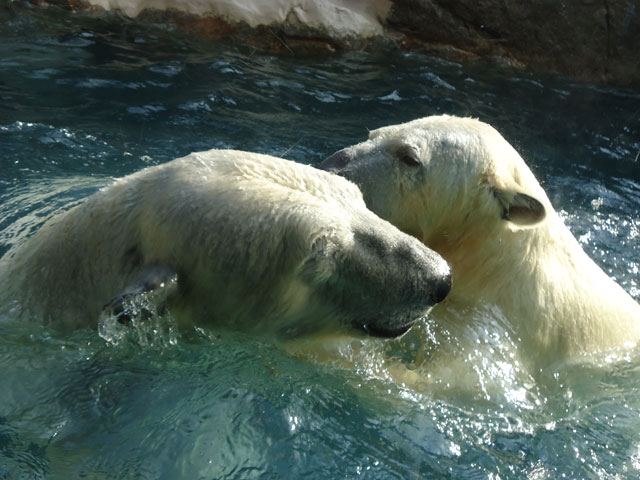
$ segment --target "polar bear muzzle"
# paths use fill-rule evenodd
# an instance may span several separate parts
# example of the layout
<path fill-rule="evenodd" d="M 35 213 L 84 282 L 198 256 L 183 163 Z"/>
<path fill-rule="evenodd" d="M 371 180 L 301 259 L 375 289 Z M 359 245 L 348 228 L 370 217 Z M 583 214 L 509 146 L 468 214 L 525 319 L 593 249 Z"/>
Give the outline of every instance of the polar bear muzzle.
<path fill-rule="evenodd" d="M 439 255 L 408 235 L 403 234 L 384 222 L 354 231 L 353 245 L 346 254 L 345 258 L 335 264 L 333 273 L 325 285 L 326 298 L 341 299 L 341 304 L 336 307 L 345 313 L 355 327 L 372 336 L 388 338 L 397 337 L 407 332 L 415 322 L 427 315 L 431 308 L 447 296 L 451 288 L 451 273 L 448 265 Z"/>

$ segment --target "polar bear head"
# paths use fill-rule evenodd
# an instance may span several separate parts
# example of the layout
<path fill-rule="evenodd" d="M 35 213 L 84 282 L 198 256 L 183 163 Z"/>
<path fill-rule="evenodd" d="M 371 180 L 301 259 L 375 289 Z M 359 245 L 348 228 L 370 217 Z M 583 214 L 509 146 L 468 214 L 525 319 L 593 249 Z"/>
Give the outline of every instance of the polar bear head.
<path fill-rule="evenodd" d="M 335 314 L 339 318 L 346 319 L 349 325 L 374 336 L 385 337 L 395 337 L 404 333 L 434 305 L 442 301 L 448 295 L 451 285 L 449 267 L 440 256 L 417 241 L 365 210 L 357 208 L 339 217 L 317 212 L 313 221 L 315 234 L 305 237 L 315 239 L 309 244 L 304 244 L 296 253 L 290 250 L 290 254 L 297 254 L 298 266 L 294 268 L 287 285 L 294 286 L 295 299 L 305 298 L 304 319 L 296 319 L 294 324 L 298 326 L 305 324 L 312 316 L 307 312 L 327 308 L 330 314 L 322 316 L 327 320 Z M 298 286 L 302 286 L 309 294 L 301 296 Z M 310 328 L 318 330 L 319 326 L 316 320 Z"/>
<path fill-rule="evenodd" d="M 362 189 L 367 206 L 377 214 L 438 252 L 452 265 L 454 282 L 466 283 L 465 275 L 473 273 L 494 254 L 502 242 L 512 241 L 516 232 L 540 225 L 553 210 L 545 193 L 518 153 L 494 128 L 477 120 L 447 116 L 433 116 L 402 124 L 380 128 L 371 132 L 367 141 L 337 152 L 322 163 L 319 167 L 347 177 Z"/>

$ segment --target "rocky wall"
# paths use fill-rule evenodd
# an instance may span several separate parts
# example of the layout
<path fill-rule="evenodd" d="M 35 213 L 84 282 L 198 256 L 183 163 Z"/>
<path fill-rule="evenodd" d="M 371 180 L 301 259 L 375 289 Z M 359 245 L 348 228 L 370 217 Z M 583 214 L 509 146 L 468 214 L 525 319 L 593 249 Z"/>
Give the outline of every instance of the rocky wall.
<path fill-rule="evenodd" d="M 581 80 L 640 89 L 640 0 L 303 0 L 33 0 L 37 5 L 53 4 L 71 9 L 116 10 L 142 21 L 170 22 L 202 38 L 228 38 L 269 49 L 297 53 L 332 52 L 341 49 L 405 48 L 418 50 L 457 61 L 490 61 L 502 65 L 534 71 L 556 72 Z"/>

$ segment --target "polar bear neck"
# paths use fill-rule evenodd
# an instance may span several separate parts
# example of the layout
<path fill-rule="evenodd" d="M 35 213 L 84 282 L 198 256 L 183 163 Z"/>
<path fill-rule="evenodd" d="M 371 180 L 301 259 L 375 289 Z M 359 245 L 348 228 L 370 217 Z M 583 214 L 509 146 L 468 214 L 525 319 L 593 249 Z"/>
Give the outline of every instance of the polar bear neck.
<path fill-rule="evenodd" d="M 479 302 L 498 306 L 513 325 L 524 347 L 529 348 L 538 356 L 548 354 L 550 360 L 577 354 L 604 350 L 636 342 L 640 335 L 640 306 L 616 283 L 589 258 L 560 218 L 554 211 L 536 228 L 520 228 L 507 224 L 483 224 L 454 238 L 424 239 L 425 243 L 440 253 L 451 264 L 453 275 L 453 288 L 449 298 L 442 307 L 436 307 L 434 312 L 449 305 L 469 305 Z M 506 273 L 505 265 L 511 265 Z"/>
<path fill-rule="evenodd" d="M 618 347 L 628 344 L 635 344 L 640 337 L 640 307 L 621 286 L 612 279 L 586 254 L 559 216 L 554 212 L 541 227 L 530 231 L 531 242 L 530 255 L 537 255 L 532 272 L 535 281 L 530 283 L 539 287 L 532 292 L 537 295 L 541 317 L 531 322 L 531 328 L 527 325 L 528 333 L 547 349 L 567 354 L 586 353 Z"/>

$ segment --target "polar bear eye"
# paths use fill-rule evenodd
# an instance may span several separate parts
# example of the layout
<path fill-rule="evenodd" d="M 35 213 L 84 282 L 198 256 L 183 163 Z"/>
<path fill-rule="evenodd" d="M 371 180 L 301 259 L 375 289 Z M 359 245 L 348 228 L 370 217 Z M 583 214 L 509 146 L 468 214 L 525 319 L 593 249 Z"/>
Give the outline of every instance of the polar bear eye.
<path fill-rule="evenodd" d="M 420 162 L 411 155 L 407 154 L 404 154 L 400 155 L 400 161 L 406 165 L 410 167 L 416 167 L 420 165 Z"/>

